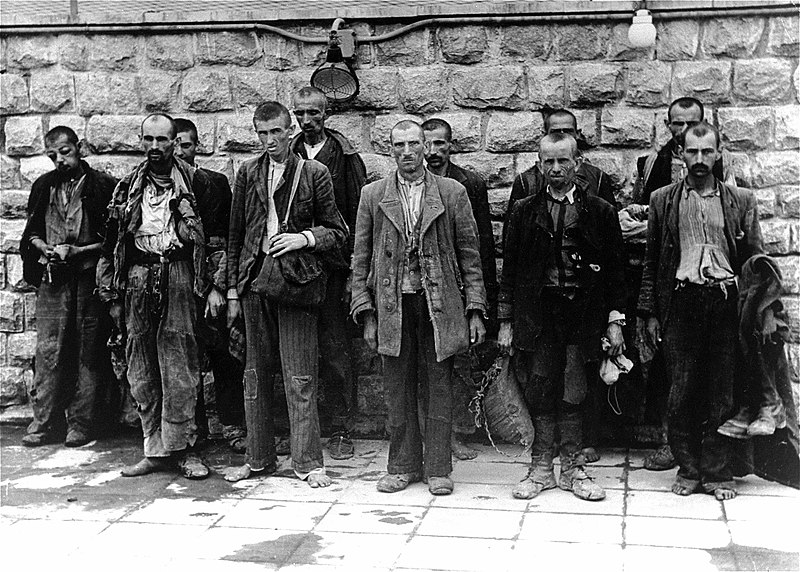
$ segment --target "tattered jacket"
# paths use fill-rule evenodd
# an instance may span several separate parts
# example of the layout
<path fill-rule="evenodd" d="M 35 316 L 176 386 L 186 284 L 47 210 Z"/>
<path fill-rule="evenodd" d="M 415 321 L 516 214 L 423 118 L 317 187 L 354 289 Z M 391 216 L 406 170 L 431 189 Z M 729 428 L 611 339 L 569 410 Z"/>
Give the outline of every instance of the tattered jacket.
<path fill-rule="evenodd" d="M 668 318 L 671 296 L 675 289 L 675 278 L 680 259 L 679 210 L 683 181 L 659 189 L 651 195 L 648 213 L 648 227 L 645 263 L 637 307 L 637 315 L 644 318 L 652 316 L 659 318 L 663 328 Z M 750 256 L 764 253 L 755 197 L 750 190 L 739 188 L 718 181 L 724 220 L 724 233 L 728 247 L 730 265 L 735 275 L 739 275 L 743 264 Z"/>
<path fill-rule="evenodd" d="M 50 190 L 57 185 L 57 171 L 54 170 L 43 175 L 34 182 L 29 196 L 27 208 L 28 218 L 20 243 L 20 252 L 23 263 L 23 276 L 26 282 L 34 286 L 39 286 L 45 267 L 38 262 L 42 253 L 31 244 L 31 236 L 46 236 L 45 217 L 50 199 Z M 107 207 L 117 181 L 109 175 L 92 169 L 84 160 L 80 162 L 86 177 L 82 190 L 82 203 L 88 218 L 89 228 L 96 232 L 98 241 L 102 241 L 104 238 L 108 211 Z"/>
<path fill-rule="evenodd" d="M 97 269 L 97 281 L 101 299 L 108 301 L 120 297 L 125 290 L 132 249 L 136 248 L 134 244 L 134 236 L 141 223 L 142 215 L 142 204 L 148 164 L 146 159 L 128 175 L 118 183 L 108 208 L 109 212 L 106 235 Z M 196 296 L 204 297 L 208 293 L 209 287 L 206 270 L 205 239 L 202 220 L 196 198 L 197 194 L 204 194 L 208 190 L 200 188 L 209 184 L 208 179 L 202 172 L 178 158 L 174 158 L 175 164 L 186 182 L 187 192 L 183 192 L 174 199 L 175 203 L 173 210 L 174 216 L 181 216 L 188 226 L 190 233 L 194 279 L 193 289 Z"/>
<path fill-rule="evenodd" d="M 544 326 L 544 311 L 541 293 L 546 283 L 547 264 L 555 247 L 553 222 L 547 208 L 546 189 L 517 202 L 509 218 L 504 250 L 504 259 L 499 292 L 498 320 L 512 320 L 514 346 L 525 351 L 533 351 Z M 600 346 L 599 339 L 607 326 L 609 313 L 613 310 L 624 313 L 626 305 L 626 293 L 624 271 L 624 246 L 616 212 L 613 206 L 599 197 L 590 195 L 580 183 L 576 182 L 575 201 L 578 213 L 576 244 L 579 262 L 576 266 L 578 287 L 584 291 L 582 298 L 582 331 L 575 334 L 586 342 L 587 356 L 597 354 Z"/>
<path fill-rule="evenodd" d="M 423 209 L 421 214 L 419 258 L 422 283 L 433 328 L 437 361 L 442 361 L 469 347 L 467 311 L 478 310 L 486 317 L 487 307 L 475 221 L 465 188 L 458 182 L 426 172 Z M 351 312 L 355 318 L 364 311 L 375 311 L 378 323 L 378 353 L 390 356 L 399 357 L 402 340 L 402 277 L 406 246 L 406 235 L 403 212 L 397 188 L 397 171 L 364 187 L 359 206 L 352 269 L 352 289 Z"/>
<path fill-rule="evenodd" d="M 233 191 L 230 228 L 227 249 L 227 289 L 236 288 L 239 295 L 244 293 L 256 270 L 256 262 L 267 225 L 269 199 L 267 181 L 270 156 L 265 152 L 260 156 L 245 162 L 238 170 Z M 341 260 L 341 250 L 348 236 L 347 227 L 336 206 L 330 174 L 325 166 L 315 160 L 307 160 L 304 165 L 288 220 L 289 232 L 311 231 L 315 240 L 315 250 L 328 268 Z M 298 158 L 290 153 L 286 163 L 286 168 L 274 191 L 273 198 L 278 219 L 281 223 L 286 213 Z"/>

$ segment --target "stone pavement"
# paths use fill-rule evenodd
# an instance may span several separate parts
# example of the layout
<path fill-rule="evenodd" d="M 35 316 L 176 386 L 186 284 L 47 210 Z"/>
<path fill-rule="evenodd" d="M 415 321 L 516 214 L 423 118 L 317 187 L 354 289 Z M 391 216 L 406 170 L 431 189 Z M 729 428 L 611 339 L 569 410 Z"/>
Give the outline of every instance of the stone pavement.
<path fill-rule="evenodd" d="M 23 428 L 2 426 L 0 488 L 0 562 L 5 570 L 76 570 L 213 572 L 280 570 L 329 572 L 453 570 L 464 571 L 545 570 L 636 571 L 799 570 L 797 517 L 800 512 L 800 492 L 750 476 L 740 481 L 740 498 L 723 503 L 703 494 L 681 499 L 668 491 L 675 472 L 655 473 L 642 470 L 643 450 L 607 450 L 590 471 L 609 492 L 605 502 L 583 502 L 560 490 L 547 491 L 531 502 L 513 500 L 509 489 L 525 474 L 524 462 L 502 456 L 483 445 L 478 460 L 455 462 L 455 493 L 448 497 L 432 497 L 421 483 L 393 496 L 376 492 L 375 483 L 386 467 L 387 442 L 357 440 L 355 459 L 328 463 L 334 485 L 316 492 L 294 478 L 285 460 L 276 476 L 230 485 L 217 473 L 205 481 L 188 481 L 171 472 L 127 480 L 119 476 L 120 467 L 140 458 L 140 440 L 132 436 L 107 439 L 73 450 L 54 445 L 29 450 L 18 445 Z M 216 472 L 243 458 L 215 443 L 204 455 Z"/>

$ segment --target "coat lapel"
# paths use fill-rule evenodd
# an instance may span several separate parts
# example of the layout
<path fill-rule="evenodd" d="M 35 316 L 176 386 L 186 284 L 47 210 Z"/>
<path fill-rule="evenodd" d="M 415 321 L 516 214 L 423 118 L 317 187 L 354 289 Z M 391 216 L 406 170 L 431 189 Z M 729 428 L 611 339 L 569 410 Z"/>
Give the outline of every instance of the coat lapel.
<path fill-rule="evenodd" d="M 387 218 L 396 228 L 399 236 L 405 237 L 404 219 L 402 207 L 398 194 L 397 183 L 397 172 L 395 171 L 387 177 L 383 196 L 379 203 L 379 207 Z"/>
<path fill-rule="evenodd" d="M 420 237 L 424 236 L 435 220 L 444 213 L 444 206 L 442 202 L 438 185 L 435 179 L 427 170 L 425 175 L 424 206 L 422 214 L 422 220 L 420 224 Z"/>
<path fill-rule="evenodd" d="M 737 251 L 734 233 L 738 232 L 739 228 L 737 221 L 739 212 L 732 195 L 726 185 L 717 180 L 718 189 L 719 188 L 724 221 L 724 233 L 727 240 L 732 263 L 736 259 Z"/>
<path fill-rule="evenodd" d="M 259 197 L 266 211 L 269 203 L 268 198 L 268 192 L 267 183 L 268 179 L 269 157 L 266 151 L 259 160 L 255 179 L 253 183 L 257 194 Z"/>
<path fill-rule="evenodd" d="M 667 229 L 675 244 L 679 244 L 679 233 L 678 229 L 679 219 L 679 204 L 681 195 L 683 188 L 683 181 L 681 183 L 675 186 L 667 200 L 665 217 Z"/>
<path fill-rule="evenodd" d="M 278 216 L 279 223 L 281 223 L 286 214 L 291 187 L 291 183 L 293 182 L 295 169 L 298 161 L 296 156 L 291 151 L 286 161 L 286 167 L 276 185 L 273 195 L 273 199 L 275 203 L 276 212 Z M 295 196 L 295 201 L 298 199 Z"/>

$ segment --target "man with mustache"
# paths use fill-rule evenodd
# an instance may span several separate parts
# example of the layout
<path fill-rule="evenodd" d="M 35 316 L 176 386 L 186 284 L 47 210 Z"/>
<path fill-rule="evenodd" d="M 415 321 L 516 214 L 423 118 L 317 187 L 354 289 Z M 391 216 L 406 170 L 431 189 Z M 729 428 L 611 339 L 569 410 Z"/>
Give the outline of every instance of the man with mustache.
<path fill-rule="evenodd" d="M 206 299 L 210 286 L 207 280 L 203 219 L 208 220 L 207 205 L 198 202 L 198 197 L 210 197 L 208 178 L 200 171 L 173 155 L 177 132 L 173 118 L 161 113 L 154 113 L 145 118 L 141 126 L 141 144 L 147 158 L 118 184 L 109 207 L 109 217 L 102 257 L 97 269 L 97 282 L 101 298 L 108 303 L 110 315 L 120 329 L 127 328 L 126 353 L 131 393 L 137 404 L 144 436 L 144 459 L 121 470 L 123 476 L 132 477 L 165 470 L 176 465 L 187 479 L 200 479 L 208 476 L 209 470 L 192 450 L 198 436 L 194 418 L 200 373 L 196 331 L 199 299 Z"/>
<path fill-rule="evenodd" d="M 422 124 L 426 142 L 425 158 L 428 170 L 434 174 L 455 180 L 465 186 L 478 230 L 481 263 L 488 304 L 489 318 L 489 331 L 492 336 L 496 335 L 496 313 L 497 291 L 495 249 L 486 186 L 480 176 L 453 163 L 450 159 L 452 144 L 452 129 L 449 123 L 439 118 L 432 118 Z M 474 459 L 477 455 L 477 451 L 467 446 L 464 441 L 466 435 L 474 433 L 476 426 L 469 405 L 476 391 L 472 379 L 471 356 L 468 352 L 454 356 L 453 417 L 451 440 L 451 449 L 454 456 L 462 460 Z"/>
<path fill-rule="evenodd" d="M 670 103 L 664 123 L 672 136 L 667 143 L 637 160 L 637 172 L 632 196 L 634 203 L 624 209 L 635 219 L 642 222 L 647 220 L 647 208 L 651 194 L 658 189 L 678 182 L 686 176 L 685 162 L 681 151 L 685 134 L 688 129 L 704 120 L 705 109 L 701 101 L 691 97 L 681 97 Z M 645 377 L 647 385 L 648 410 L 655 416 L 655 420 L 662 429 L 663 445 L 644 459 L 644 467 L 649 470 L 668 470 L 675 467 L 676 461 L 667 442 L 667 399 L 669 388 L 664 369 L 663 354 L 659 351 L 655 351 L 648 362 L 643 362 L 640 371 Z M 641 261 L 644 255 L 642 241 L 630 241 L 626 244 L 631 259 L 640 264 L 630 269 L 629 276 L 630 295 L 637 296 L 641 281 Z M 712 166 L 714 177 L 730 185 L 736 186 L 730 159 L 724 149 Z M 630 311 L 634 310 L 637 301 L 632 298 L 629 303 Z M 646 344 L 646 340 L 637 335 L 639 346 Z M 651 353 L 645 349 L 645 354 Z"/>
<path fill-rule="evenodd" d="M 622 238 L 616 211 L 608 202 L 588 192 L 576 175 L 580 161 L 576 140 L 569 134 L 555 133 L 543 137 L 539 146 L 539 163 L 546 185 L 539 192 L 516 202 L 508 220 L 502 275 L 498 299 L 499 347 L 513 352 L 511 364 L 531 413 L 535 431 L 528 474 L 511 491 L 516 499 L 533 499 L 545 490 L 559 487 L 584 500 L 603 500 L 606 492 L 584 471 L 585 458 L 582 452 L 582 420 L 589 380 L 587 372 L 596 370 L 595 364 L 606 352 L 600 353 L 603 337 L 608 342 L 610 355 L 619 355 L 625 348 L 622 331 L 625 321 L 625 295 Z M 557 430 L 561 467 L 558 482 L 554 477 L 553 454 Z"/>
<path fill-rule="evenodd" d="M 361 190 L 366 180 L 366 168 L 359 154 L 344 135 L 324 125 L 329 113 L 325 93 L 313 87 L 303 87 L 293 96 L 293 111 L 302 132 L 293 137 L 291 151 L 304 159 L 314 159 L 327 167 L 332 179 L 336 204 L 351 233 L 342 253 L 344 263 L 331 271 L 328 280 L 326 298 L 320 309 L 318 326 L 320 362 L 320 379 L 323 397 L 320 401 L 320 419 L 323 431 L 330 432 L 327 448 L 331 458 L 339 460 L 353 457 L 354 447 L 348 431 L 357 405 L 354 367 L 352 360 L 351 335 L 347 326 L 350 294 L 349 281 L 356 217 Z"/>
<path fill-rule="evenodd" d="M 35 376 L 29 390 L 33 419 L 22 441 L 23 445 L 33 447 L 52 442 L 64 428 L 66 412 L 66 447 L 76 447 L 88 443 L 92 433 L 98 394 L 109 359 L 105 344 L 108 334 L 108 318 L 95 292 L 95 271 L 105 230 L 106 208 L 117 180 L 92 168 L 80 157 L 78 137 L 70 127 L 56 126 L 45 135 L 46 154 L 53 162 L 56 168 L 40 177 L 33 183 L 27 206 L 28 218 L 20 243 L 24 278 L 30 285 L 37 286 L 36 320 L 37 338 Z"/>
<path fill-rule="evenodd" d="M 465 188 L 458 182 L 429 173 L 423 164 L 426 141 L 422 126 L 406 119 L 393 126 L 390 142 L 397 169 L 385 178 L 364 187 L 358 211 L 353 267 L 351 314 L 364 325 L 363 336 L 369 347 L 383 357 L 384 393 L 388 411 L 389 450 L 388 471 L 377 483 L 378 492 L 394 493 L 405 489 L 409 484 L 426 478 L 431 495 L 446 495 L 453 492 L 451 448 L 453 356 L 483 341 L 485 334 L 486 298 L 483 282 L 476 225 Z M 418 416 L 418 393 L 425 424 L 423 437 Z"/>
<path fill-rule="evenodd" d="M 247 450 L 245 465 L 228 470 L 225 479 L 235 481 L 276 471 L 277 465 L 271 404 L 273 396 L 273 375 L 280 362 L 289 415 L 292 467 L 297 477 L 313 488 L 328 487 L 332 482 L 324 468 L 317 403 L 318 352 L 317 309 L 268 298 L 265 286 L 271 269 L 278 269 L 278 261 L 289 253 L 302 250 L 313 251 L 327 268 L 341 264 L 340 251 L 348 236 L 347 227 L 336 206 L 332 181 L 327 168 L 315 160 L 302 161 L 289 150 L 293 129 L 288 109 L 278 102 L 270 101 L 257 106 L 253 118 L 254 129 L 266 150 L 263 154 L 242 164 L 237 173 L 234 187 L 227 255 L 228 316 L 229 326 L 241 314 L 244 318 L 247 345 L 244 377 Z"/>
<path fill-rule="evenodd" d="M 764 252 L 755 197 L 751 191 L 723 183 L 714 176 L 715 165 L 721 155 L 719 131 L 708 123 L 701 122 L 686 129 L 681 150 L 686 169 L 686 178 L 656 191 L 650 197 L 646 256 L 637 312 L 646 328 L 646 339 L 652 347 L 663 346 L 670 386 L 668 405 L 668 442 L 680 469 L 671 490 L 682 497 L 702 489 L 720 500 L 732 499 L 737 495 L 730 467 L 730 439 L 717 433 L 717 429 L 733 412 L 733 385 L 738 328 L 737 305 L 737 278 L 745 261 L 753 255 Z"/>

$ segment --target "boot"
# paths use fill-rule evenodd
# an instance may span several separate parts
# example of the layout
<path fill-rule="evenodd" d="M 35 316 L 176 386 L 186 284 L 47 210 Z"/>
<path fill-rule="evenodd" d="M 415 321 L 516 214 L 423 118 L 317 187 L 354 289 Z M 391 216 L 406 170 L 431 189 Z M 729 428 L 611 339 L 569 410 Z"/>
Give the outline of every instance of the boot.
<path fill-rule="evenodd" d="M 561 470 L 558 485 L 561 489 L 570 491 L 577 497 L 583 500 L 601 500 L 605 498 L 605 491 L 588 476 L 584 469 L 584 461 L 581 451 L 582 422 L 580 412 L 574 411 L 570 412 L 562 412 L 558 424 L 561 436 L 560 450 Z"/>
<path fill-rule="evenodd" d="M 556 426 L 554 414 L 540 414 L 533 417 L 534 437 L 531 465 L 525 478 L 515 486 L 512 492 L 513 498 L 524 499 L 532 499 L 544 490 L 555 488 L 556 483 L 553 471 L 553 456 L 552 452 Z"/>

